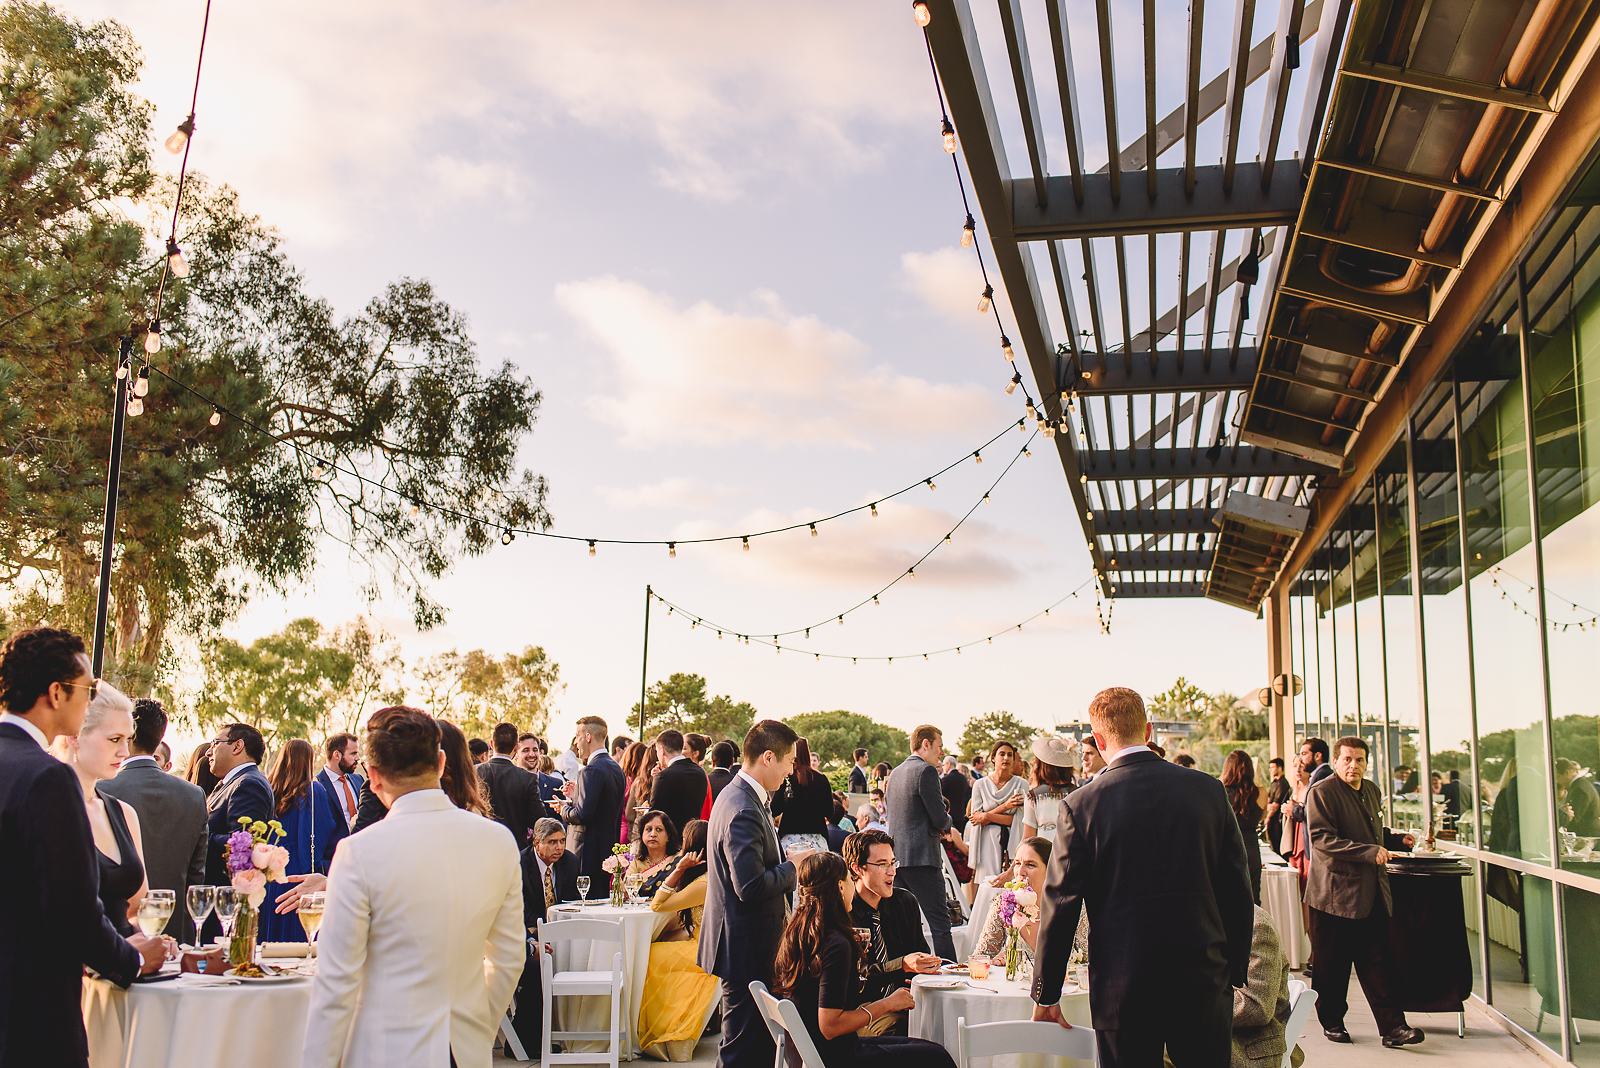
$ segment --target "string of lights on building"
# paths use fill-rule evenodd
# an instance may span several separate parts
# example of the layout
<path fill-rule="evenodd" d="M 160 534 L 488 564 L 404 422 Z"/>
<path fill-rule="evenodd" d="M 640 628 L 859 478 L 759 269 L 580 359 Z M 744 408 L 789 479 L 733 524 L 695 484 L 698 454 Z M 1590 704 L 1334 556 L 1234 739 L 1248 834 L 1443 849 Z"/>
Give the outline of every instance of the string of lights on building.
<path fill-rule="evenodd" d="M 1498 591 L 1500 599 L 1515 612 L 1532 619 L 1538 619 L 1538 612 L 1519 603 L 1514 592 L 1502 583 L 1502 578 L 1521 588 L 1522 593 L 1536 593 L 1535 587 L 1496 565 L 1489 570 L 1492 584 Z M 1574 627 L 1581 632 L 1600 628 L 1600 614 L 1578 603 L 1553 592 L 1546 588 L 1546 598 L 1559 601 L 1572 609 L 1585 614 L 1582 618 L 1566 620 L 1547 619 L 1547 624 L 1553 632 L 1566 632 Z"/>

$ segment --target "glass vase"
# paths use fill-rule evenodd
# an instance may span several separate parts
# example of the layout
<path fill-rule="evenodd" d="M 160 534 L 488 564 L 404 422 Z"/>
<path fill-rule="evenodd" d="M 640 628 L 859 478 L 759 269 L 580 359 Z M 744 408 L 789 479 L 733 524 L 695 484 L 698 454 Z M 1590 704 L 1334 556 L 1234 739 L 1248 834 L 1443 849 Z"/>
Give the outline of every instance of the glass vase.
<path fill-rule="evenodd" d="M 228 947 L 228 964 L 230 968 L 255 962 L 259 923 L 259 910 L 245 902 L 241 902 L 237 911 Z"/>
<path fill-rule="evenodd" d="M 610 885 L 610 904 L 619 907 L 626 903 L 625 879 L 623 874 L 619 872 L 611 874 Z"/>
<path fill-rule="evenodd" d="M 1008 928 L 1005 951 L 1005 974 L 1007 981 L 1015 981 L 1020 973 L 1022 956 L 1019 943 L 1019 931 L 1015 928 Z"/>

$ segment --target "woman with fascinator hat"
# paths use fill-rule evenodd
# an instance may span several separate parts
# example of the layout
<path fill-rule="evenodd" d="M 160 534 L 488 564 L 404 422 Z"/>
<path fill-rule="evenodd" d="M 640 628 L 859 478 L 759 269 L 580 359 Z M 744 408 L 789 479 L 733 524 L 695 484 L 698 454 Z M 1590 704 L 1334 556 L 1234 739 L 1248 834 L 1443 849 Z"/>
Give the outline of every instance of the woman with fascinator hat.
<path fill-rule="evenodd" d="M 1022 838 L 1041 837 L 1053 843 L 1060 810 L 1060 803 L 1078 784 L 1073 771 L 1079 747 L 1077 742 L 1059 735 L 1041 734 L 1032 741 L 1031 751 L 1034 758 L 1030 787 L 1025 795 Z"/>

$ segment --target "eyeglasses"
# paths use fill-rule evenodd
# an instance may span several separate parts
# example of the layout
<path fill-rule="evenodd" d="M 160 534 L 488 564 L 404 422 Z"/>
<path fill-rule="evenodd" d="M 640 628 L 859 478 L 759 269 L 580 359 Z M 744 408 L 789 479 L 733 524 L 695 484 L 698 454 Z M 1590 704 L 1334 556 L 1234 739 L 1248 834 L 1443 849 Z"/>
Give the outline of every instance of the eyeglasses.
<path fill-rule="evenodd" d="M 872 862 L 868 862 L 863 866 L 882 868 L 886 870 L 895 869 L 899 866 L 897 860 L 887 860 L 889 861 Z"/>
<path fill-rule="evenodd" d="M 96 698 L 99 686 L 102 680 L 98 678 L 94 678 L 87 684 L 63 681 L 59 684 L 67 687 L 78 688 L 87 688 L 89 691 L 89 696 L 91 701 Z"/>

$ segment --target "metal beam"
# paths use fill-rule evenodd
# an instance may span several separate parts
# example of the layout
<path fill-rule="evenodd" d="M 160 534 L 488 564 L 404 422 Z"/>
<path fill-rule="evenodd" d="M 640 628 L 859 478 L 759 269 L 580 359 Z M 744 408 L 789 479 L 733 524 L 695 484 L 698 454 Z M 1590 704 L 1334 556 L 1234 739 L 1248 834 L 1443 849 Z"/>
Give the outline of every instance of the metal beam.
<path fill-rule="evenodd" d="M 1307 83 L 1296 146 L 1302 167 L 1308 173 L 1323 133 L 1326 113 L 1334 91 L 1336 76 L 1344 46 L 1353 0 L 1327 0 L 1320 13 L 1315 50 L 1306 74 Z"/>
<path fill-rule="evenodd" d="M 1203 508 L 1173 510 L 1149 509 L 1125 510 L 1109 510 L 1096 513 L 1092 525 L 1096 536 L 1127 534 L 1155 536 L 1181 534 L 1215 534 L 1218 528 L 1213 520 L 1214 510 Z"/>
<path fill-rule="evenodd" d="M 1115 584 L 1117 599 L 1191 598 L 1199 598 L 1205 596 L 1205 583 L 1197 582 L 1129 582 Z"/>
<path fill-rule="evenodd" d="M 1445 194 L 1453 194 L 1486 201 L 1499 202 L 1504 199 L 1498 192 L 1475 184 L 1458 181 L 1452 178 L 1439 178 L 1399 169 L 1379 166 L 1368 162 L 1324 156 L 1316 161 L 1316 167 L 1325 167 L 1377 179 L 1424 189 Z"/>
<path fill-rule="evenodd" d="M 1255 11 L 1255 0 L 1234 0 L 1235 8 L 1232 37 L 1235 43 L 1234 54 L 1229 66 L 1227 97 L 1224 120 L 1223 187 L 1230 191 L 1234 188 L 1245 89 L 1248 83 L 1247 70 Z"/>
<path fill-rule="evenodd" d="M 1032 75 L 1020 0 L 1006 0 L 1000 7 L 1000 15 L 1025 135 L 1025 140 L 1031 167 L 1036 200 L 1041 205 L 1045 203 L 1047 194 L 1045 177 L 1049 169 L 1041 115 Z"/>
<path fill-rule="evenodd" d="M 1182 335 L 1182 329 L 1187 320 L 1204 306 L 1207 282 L 1188 291 L 1182 307 L 1169 308 L 1158 320 L 1155 333 L 1157 340 L 1178 333 L 1177 352 L 1185 352 L 1186 342 Z M 1264 263 L 1273 251 L 1279 229 L 1270 229 L 1262 235 L 1260 258 Z M 1221 286 L 1225 288 L 1235 283 L 1240 259 L 1236 258 L 1221 269 Z M 1184 286 L 1188 272 L 1184 259 L 1188 254 L 1189 237 L 1184 233 L 1180 247 L 1180 287 Z M 1131 347 L 1134 352 L 1144 352 L 1153 348 L 1148 331 L 1135 339 Z"/>
<path fill-rule="evenodd" d="M 1442 249 L 1430 252 L 1421 249 L 1420 241 L 1424 220 L 1408 214 L 1386 212 L 1380 204 L 1372 204 L 1369 210 L 1356 215 L 1343 231 L 1335 231 L 1310 218 L 1302 222 L 1300 229 L 1301 236 L 1414 260 L 1433 266 L 1454 270 L 1460 266 L 1460 253 Z"/>
<path fill-rule="evenodd" d="M 1376 399 L 1376 394 L 1344 385 L 1326 382 L 1273 368 L 1261 368 L 1260 376 L 1284 382 L 1292 385 L 1320 391 L 1358 401 L 1364 405 L 1373 403 Z"/>
<path fill-rule="evenodd" d="M 1356 289 L 1331 280 L 1319 272 L 1315 263 L 1302 260 L 1290 268 L 1280 287 L 1283 292 L 1334 305 L 1379 319 L 1397 319 L 1416 325 L 1426 325 L 1430 312 L 1430 298 L 1426 288 L 1403 294 L 1375 294 Z"/>
<path fill-rule="evenodd" d="M 1553 113 L 1554 109 L 1545 97 L 1536 93 L 1469 81 L 1438 74 L 1353 58 L 1346 61 L 1341 72 L 1342 76 L 1377 82 L 1483 104 L 1543 114 Z"/>
<path fill-rule="evenodd" d="M 1261 160 L 1267 170 L 1263 177 L 1268 179 L 1275 163 L 1293 72 L 1288 66 L 1288 39 L 1292 36 L 1300 43 L 1301 26 L 1315 18 L 1300 0 L 1280 0 L 1278 19 L 1274 35 L 1263 43 L 1271 46 L 1271 57 L 1262 122 L 1257 142 L 1261 149 Z M 1251 50 L 1251 61 L 1255 59 L 1255 49 Z"/>
<path fill-rule="evenodd" d="M 1219 449 L 1140 449 L 1094 450 L 1081 454 L 1082 472 L 1091 481 L 1151 479 L 1241 478 L 1328 474 L 1330 469 L 1320 464 L 1270 450 L 1241 446 Z"/>
<path fill-rule="evenodd" d="M 1213 554 L 1208 550 L 1165 551 L 1159 550 L 1135 550 L 1116 553 L 1112 560 L 1112 571 L 1121 574 L 1156 571 L 1205 571 L 1210 568 Z"/>
<path fill-rule="evenodd" d="M 1240 348 L 1237 366 L 1229 366 L 1227 361 L 1214 361 L 1210 368 L 1203 368 L 1197 359 L 1180 360 L 1179 355 L 1171 350 L 1141 356 L 1130 363 L 1119 356 L 1109 357 L 1103 354 L 1084 354 L 1082 365 L 1091 377 L 1086 380 L 1080 377 L 1068 384 L 1081 395 L 1170 393 L 1203 390 L 1248 389 L 1254 379 L 1259 351 L 1253 347 Z"/>
<path fill-rule="evenodd" d="M 1020 194 L 1017 181 L 1007 181 L 1007 194 L 1012 202 L 1012 231 L 1020 242 L 1092 237 L 1292 225 L 1298 216 L 1302 195 L 1300 176 L 1291 169 L 1277 168 L 1264 189 L 1261 165 L 1255 162 L 1237 165 L 1239 187 L 1230 195 L 1223 187 L 1223 166 L 1197 167 L 1194 196 L 1185 197 L 1183 169 L 1165 168 L 1157 170 L 1155 198 L 1132 197 L 1121 199 L 1110 175 L 1084 176 L 1082 204 L 1074 203 L 1070 177 L 1052 176 L 1046 179 L 1048 206 L 1041 208 L 1033 196 Z"/>

